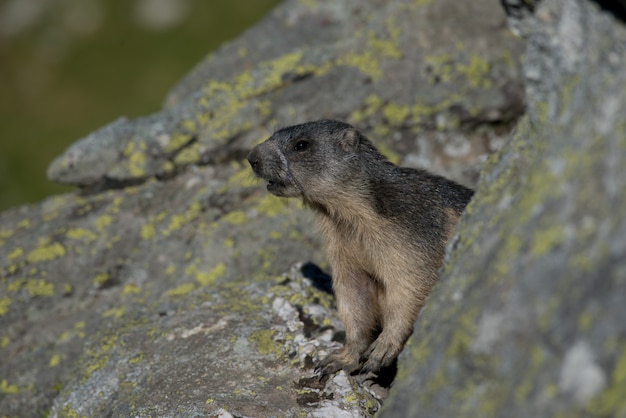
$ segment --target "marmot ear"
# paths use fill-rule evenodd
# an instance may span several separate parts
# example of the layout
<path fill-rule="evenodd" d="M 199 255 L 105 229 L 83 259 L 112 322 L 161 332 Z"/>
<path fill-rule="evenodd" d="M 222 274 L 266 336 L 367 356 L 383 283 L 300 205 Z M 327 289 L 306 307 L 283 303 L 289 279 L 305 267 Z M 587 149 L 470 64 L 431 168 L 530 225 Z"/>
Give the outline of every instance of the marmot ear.
<path fill-rule="evenodd" d="M 357 148 L 360 142 L 360 135 L 355 129 L 352 128 L 344 130 L 340 140 L 340 144 L 343 150 L 347 152 L 352 151 Z"/>

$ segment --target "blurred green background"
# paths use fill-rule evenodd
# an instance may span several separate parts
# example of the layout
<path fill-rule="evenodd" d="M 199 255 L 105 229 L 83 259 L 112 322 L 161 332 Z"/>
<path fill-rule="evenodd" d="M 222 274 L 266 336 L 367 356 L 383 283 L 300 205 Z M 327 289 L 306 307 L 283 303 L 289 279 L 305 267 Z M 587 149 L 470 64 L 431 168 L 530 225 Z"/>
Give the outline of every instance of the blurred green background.
<path fill-rule="evenodd" d="M 74 188 L 54 184 L 46 179 L 46 170 L 49 163 L 79 138 L 122 115 L 132 118 L 157 111 L 168 89 L 206 55 L 256 22 L 278 4 L 280 0 L 0 0 L 0 211 L 17 205 L 39 201 L 47 195 L 68 191 Z"/>

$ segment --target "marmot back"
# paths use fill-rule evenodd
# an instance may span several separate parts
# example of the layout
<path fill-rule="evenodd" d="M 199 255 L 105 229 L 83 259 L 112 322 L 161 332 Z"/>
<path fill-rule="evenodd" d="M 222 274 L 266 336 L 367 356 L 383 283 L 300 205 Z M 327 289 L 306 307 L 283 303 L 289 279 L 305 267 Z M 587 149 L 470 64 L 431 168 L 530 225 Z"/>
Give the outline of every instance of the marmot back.
<path fill-rule="evenodd" d="M 346 341 L 343 349 L 320 362 L 319 367 L 324 374 L 343 369 L 347 371 L 376 371 L 391 364 L 410 335 L 417 315 L 436 280 L 443 259 L 446 243 L 457 220 L 473 194 L 472 190 L 439 176 L 433 175 L 425 171 L 395 166 L 379 153 L 369 140 L 349 124 L 331 120 L 321 120 L 281 129 L 251 151 L 248 159 L 255 173 L 268 182 L 267 190 L 278 196 L 299 198 L 316 212 L 321 231 L 325 237 L 327 254 L 332 267 L 333 285 L 340 317 L 346 329 Z"/>

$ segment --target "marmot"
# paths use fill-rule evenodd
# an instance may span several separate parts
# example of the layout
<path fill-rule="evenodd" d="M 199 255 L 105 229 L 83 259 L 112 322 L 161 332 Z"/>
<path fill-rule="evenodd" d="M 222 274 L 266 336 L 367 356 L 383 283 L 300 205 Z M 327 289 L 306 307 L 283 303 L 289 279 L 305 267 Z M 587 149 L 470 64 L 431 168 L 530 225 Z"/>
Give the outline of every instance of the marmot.
<path fill-rule="evenodd" d="M 417 315 L 436 281 L 443 261 L 446 243 L 458 218 L 473 195 L 473 191 L 450 180 L 416 169 L 398 167 L 386 159 L 366 137 L 349 124 L 332 120 L 319 120 L 281 129 L 251 150 L 248 160 L 257 176 L 267 181 L 267 190 L 278 196 L 299 198 L 316 213 L 320 228 L 325 238 L 327 254 L 332 270 L 332 284 L 336 298 L 339 315 L 345 326 L 346 338 L 344 348 L 318 363 L 318 369 L 324 375 L 343 369 L 349 373 L 375 371 L 390 365 L 398 355 L 412 332 Z"/>

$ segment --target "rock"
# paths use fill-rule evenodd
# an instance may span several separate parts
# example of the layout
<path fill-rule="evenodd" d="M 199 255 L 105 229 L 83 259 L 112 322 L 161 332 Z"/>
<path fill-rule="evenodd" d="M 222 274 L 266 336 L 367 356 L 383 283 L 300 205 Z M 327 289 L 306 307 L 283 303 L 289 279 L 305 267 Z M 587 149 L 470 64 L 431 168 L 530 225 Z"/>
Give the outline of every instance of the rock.
<path fill-rule="evenodd" d="M 382 417 L 438 416 L 575 417 L 626 417 L 626 327 L 624 303 L 626 276 L 626 130 L 623 114 L 626 107 L 626 29 L 623 16 L 604 8 L 606 3 L 581 0 L 545 0 L 539 3 L 528 25 L 528 50 L 524 61 L 527 84 L 528 115 L 522 119 L 510 141 L 484 166 L 476 194 L 458 227 L 441 278 L 419 318 L 414 333 L 399 362 L 399 377 L 383 408 Z"/>
<path fill-rule="evenodd" d="M 252 144 L 265 138 L 274 127 L 324 117 L 343 119 L 357 126 L 397 163 L 428 168 L 472 185 L 487 154 L 500 147 L 525 108 L 520 57 L 524 44 L 509 33 L 498 1 L 329 1 L 305 2 L 288 0 L 257 26 L 212 55 L 170 92 L 163 111 L 133 120 L 121 118 L 73 145 L 49 167 L 51 179 L 81 186 L 76 193 L 52 197 L 39 204 L 0 213 L 0 410 L 6 416 L 329 416 L 368 416 L 378 409 L 385 390 L 341 374 L 318 383 L 312 364 L 340 344 L 341 330 L 323 272 L 306 267 L 311 279 L 304 279 L 298 269 L 283 275 L 295 262 L 311 261 L 324 267 L 320 243 L 308 215 L 298 203 L 277 199 L 258 186 L 243 158 Z M 584 343 L 570 357 L 573 362 L 591 358 Z M 568 374 L 563 379 L 575 393 L 585 393 Z M 589 373 L 598 380 L 597 367 Z"/>
<path fill-rule="evenodd" d="M 157 114 L 130 121 L 119 121 L 90 135 L 72 146 L 51 165 L 47 175 L 55 181 L 101 189 L 140 183 L 150 178 L 169 177 L 190 164 L 218 164 L 233 158 L 241 159 L 252 145 L 265 137 L 278 126 L 327 117 L 344 119 L 380 139 L 391 136 L 387 151 L 397 159 L 403 154 L 407 164 L 420 165 L 472 183 L 476 180 L 476 158 L 494 150 L 515 121 L 523 112 L 523 89 L 518 61 L 523 45 L 507 32 L 503 13 L 494 0 L 457 4 L 449 0 L 435 3 L 402 1 L 380 4 L 374 1 L 346 1 L 339 4 L 326 0 L 309 5 L 289 0 L 258 25 L 205 60 L 168 95 L 165 108 Z"/>

